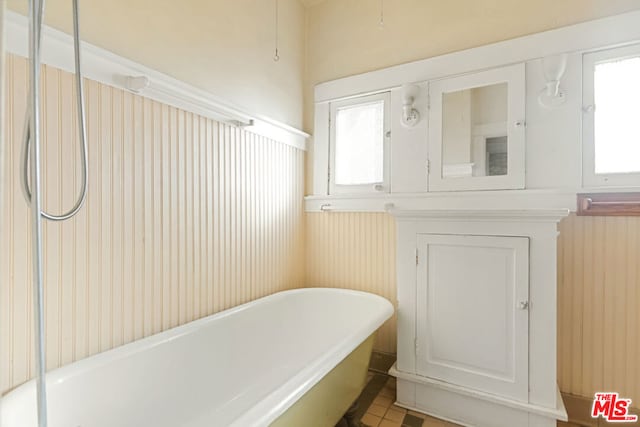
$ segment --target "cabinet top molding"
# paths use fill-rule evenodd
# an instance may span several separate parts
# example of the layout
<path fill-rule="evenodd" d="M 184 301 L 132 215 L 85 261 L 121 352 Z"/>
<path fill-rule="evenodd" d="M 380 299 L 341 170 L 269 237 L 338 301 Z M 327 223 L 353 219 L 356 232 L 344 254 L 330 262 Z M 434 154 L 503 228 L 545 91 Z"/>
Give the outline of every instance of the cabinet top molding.
<path fill-rule="evenodd" d="M 426 219 L 452 221 L 499 221 L 506 222 L 511 221 L 524 222 L 558 222 L 570 214 L 568 209 L 531 209 L 515 210 L 485 209 L 469 210 L 465 209 L 447 210 L 442 209 L 424 210 L 398 210 L 392 209 L 387 211 L 398 220 L 419 220 Z"/>

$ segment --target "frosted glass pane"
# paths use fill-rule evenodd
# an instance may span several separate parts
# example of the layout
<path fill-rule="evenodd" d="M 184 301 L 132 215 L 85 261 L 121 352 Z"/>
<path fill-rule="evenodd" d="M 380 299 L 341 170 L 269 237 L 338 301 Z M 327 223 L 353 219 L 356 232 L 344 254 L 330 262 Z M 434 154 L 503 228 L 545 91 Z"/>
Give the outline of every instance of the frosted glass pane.
<path fill-rule="evenodd" d="M 338 185 L 353 185 L 383 183 L 384 131 L 384 100 L 340 108 L 336 111 L 335 126 L 336 131 L 335 152 L 335 168 L 334 183 Z"/>
<path fill-rule="evenodd" d="M 640 172 L 640 57 L 636 57 L 619 61 L 604 63 L 596 65 L 594 78 L 595 116 L 595 173 L 599 174 L 608 173 L 617 173 Z"/>

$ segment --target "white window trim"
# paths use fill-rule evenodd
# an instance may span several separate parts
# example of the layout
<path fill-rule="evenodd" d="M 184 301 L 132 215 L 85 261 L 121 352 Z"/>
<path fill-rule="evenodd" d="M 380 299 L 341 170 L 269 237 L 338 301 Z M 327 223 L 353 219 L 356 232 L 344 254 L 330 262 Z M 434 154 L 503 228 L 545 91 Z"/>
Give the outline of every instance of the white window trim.
<path fill-rule="evenodd" d="M 637 187 L 640 182 L 640 172 L 600 174 L 595 174 L 595 137 L 594 120 L 595 116 L 594 83 L 594 73 L 596 65 L 603 62 L 608 62 L 615 59 L 622 59 L 640 56 L 640 43 L 635 45 L 597 51 L 584 54 L 583 59 L 583 118 L 582 122 L 583 156 L 583 186 L 587 188 L 608 187 Z"/>
<path fill-rule="evenodd" d="M 329 171 L 328 175 L 329 189 L 329 194 L 333 195 L 340 194 L 355 194 L 386 193 L 390 193 L 390 127 L 391 123 L 390 110 L 390 92 L 384 92 L 371 95 L 351 98 L 332 102 L 330 103 L 329 144 Z M 383 136 L 383 181 L 379 183 L 375 183 L 358 185 L 338 185 L 334 183 L 335 169 L 335 153 L 336 131 L 335 120 L 337 109 L 347 106 L 353 106 L 378 101 L 384 101 Z"/>

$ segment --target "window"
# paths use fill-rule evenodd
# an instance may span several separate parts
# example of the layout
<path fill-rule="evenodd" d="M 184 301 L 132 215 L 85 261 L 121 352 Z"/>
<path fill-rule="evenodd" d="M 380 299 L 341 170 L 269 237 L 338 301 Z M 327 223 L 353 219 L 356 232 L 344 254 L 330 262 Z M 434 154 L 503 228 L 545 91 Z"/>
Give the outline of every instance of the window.
<path fill-rule="evenodd" d="M 388 144 L 389 116 L 388 111 L 389 93 L 368 96 L 355 98 L 331 103 L 330 130 L 330 162 L 329 181 L 331 194 L 348 193 L 388 192 Z"/>
<path fill-rule="evenodd" d="M 640 45 L 607 50 L 586 54 L 584 58 L 584 117 L 583 121 L 584 155 L 584 183 L 585 187 L 610 186 L 640 186 Z"/>

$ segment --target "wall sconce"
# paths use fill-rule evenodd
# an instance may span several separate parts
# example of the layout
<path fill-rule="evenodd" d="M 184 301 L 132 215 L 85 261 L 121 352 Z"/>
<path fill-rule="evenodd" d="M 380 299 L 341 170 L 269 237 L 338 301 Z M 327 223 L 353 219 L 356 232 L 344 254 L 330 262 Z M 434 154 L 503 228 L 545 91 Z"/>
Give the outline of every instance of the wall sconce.
<path fill-rule="evenodd" d="M 543 58 L 542 62 L 544 74 L 546 81 L 545 87 L 540 93 L 538 99 L 541 105 L 548 108 L 554 108 L 563 105 L 566 101 L 565 94 L 560 85 L 562 77 L 566 70 L 567 58 L 566 54 L 557 55 Z"/>
<path fill-rule="evenodd" d="M 420 89 L 417 85 L 402 85 L 402 95 L 403 103 L 401 121 L 404 126 L 409 127 L 414 127 L 420 120 L 420 114 L 418 110 L 414 108 L 414 102 L 417 97 L 419 93 Z"/>

